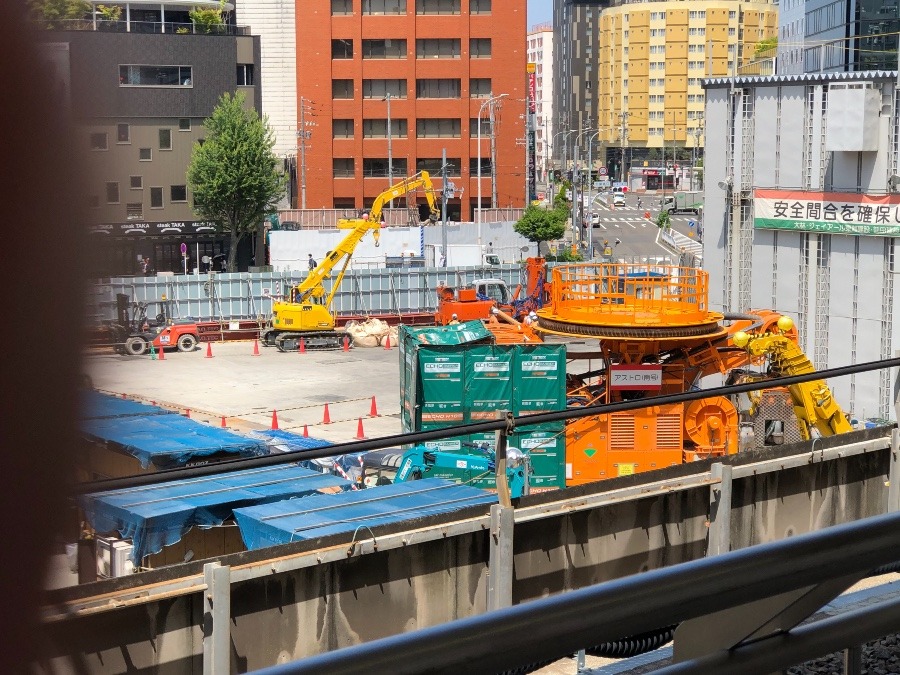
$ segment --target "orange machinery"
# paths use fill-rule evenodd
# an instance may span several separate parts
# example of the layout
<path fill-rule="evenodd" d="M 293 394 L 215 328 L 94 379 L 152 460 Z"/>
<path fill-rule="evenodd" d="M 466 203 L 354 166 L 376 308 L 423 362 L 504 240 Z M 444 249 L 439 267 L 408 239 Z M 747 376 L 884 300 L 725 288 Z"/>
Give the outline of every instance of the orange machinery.
<path fill-rule="evenodd" d="M 523 318 L 530 312 L 538 309 L 543 306 L 547 291 L 545 258 L 540 257 L 529 257 L 526 262 L 523 272 L 525 278 L 524 285 L 520 283 L 512 294 L 503 280 L 496 278 L 476 279 L 470 287 L 456 289 L 452 287 L 442 285 L 437 288 L 438 305 L 434 321 L 439 325 L 447 325 L 455 313 L 459 321 L 480 319 L 487 320 L 491 315 L 491 309 L 495 307 L 505 313 L 519 320 Z M 526 297 L 518 298 L 524 289 Z"/>
<path fill-rule="evenodd" d="M 730 317 L 708 310 L 708 273 L 693 268 L 604 263 L 559 266 L 553 270 L 549 304 L 539 311 L 538 332 L 598 340 L 599 350 L 581 357 L 599 359 L 603 367 L 587 374 L 567 376 L 569 405 L 601 404 L 683 392 L 697 385 L 701 378 L 718 372 L 725 375 L 735 369 L 769 360 L 782 366 L 778 374 L 809 372 L 812 367 L 797 345 L 797 332 L 791 320 L 767 309 Z M 578 419 L 566 425 L 567 484 L 573 485 L 670 466 L 708 457 L 736 453 L 739 448 L 739 414 L 734 404 L 727 398 L 713 397 L 682 404 L 669 404 Z M 839 408 L 826 412 L 837 420 L 826 424 L 810 423 L 822 433 L 839 433 L 850 429 Z M 798 413 L 810 408 L 809 416 L 825 416 L 825 412 L 812 410 L 805 391 L 790 392 Z M 772 354 L 790 344 L 792 359 L 776 359 Z M 721 322 L 727 318 L 733 321 L 727 328 Z M 793 358 L 798 352 L 804 364 Z M 766 336 L 766 343 L 755 341 Z"/>

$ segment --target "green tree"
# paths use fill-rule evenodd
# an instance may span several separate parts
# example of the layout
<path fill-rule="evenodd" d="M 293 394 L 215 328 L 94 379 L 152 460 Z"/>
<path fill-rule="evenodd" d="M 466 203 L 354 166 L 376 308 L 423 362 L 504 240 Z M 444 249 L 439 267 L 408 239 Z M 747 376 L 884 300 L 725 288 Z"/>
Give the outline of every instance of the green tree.
<path fill-rule="evenodd" d="M 777 48 L 778 42 L 777 36 L 772 36 L 759 41 L 754 48 L 754 56 L 758 58 L 768 56 L 768 52 Z"/>
<path fill-rule="evenodd" d="M 189 11 L 189 17 L 194 25 L 195 32 L 202 34 L 221 33 L 224 25 L 223 11 L 220 4 L 220 8 L 195 8 Z"/>
<path fill-rule="evenodd" d="M 34 20 L 47 30 L 56 30 L 77 29 L 81 23 L 87 24 L 91 11 L 91 4 L 82 0 L 28 0 L 28 7 Z"/>
<path fill-rule="evenodd" d="M 534 205 L 527 206 L 522 217 L 513 227 L 516 232 L 530 241 L 537 243 L 539 255 L 541 242 L 556 240 L 562 237 L 565 232 L 568 212 L 564 198 L 562 205 L 549 209 Z"/>
<path fill-rule="evenodd" d="M 244 94 L 240 92 L 235 95 L 223 94 L 212 114 L 204 123 L 207 133 L 204 144 L 194 144 L 187 178 L 194 196 L 196 213 L 201 217 L 214 223 L 218 231 L 231 233 L 227 267 L 230 272 L 235 271 L 235 258 L 239 242 L 245 235 L 255 233 L 268 215 L 275 211 L 275 205 L 284 193 L 285 179 L 278 169 L 278 158 L 273 154 L 274 136 L 266 121 L 260 119 L 256 111 L 244 108 Z"/>
<path fill-rule="evenodd" d="M 671 222 L 668 210 L 663 209 L 665 210 L 661 210 L 657 217 L 656 222 L 658 228 L 663 229 L 667 229 L 671 226 Z"/>

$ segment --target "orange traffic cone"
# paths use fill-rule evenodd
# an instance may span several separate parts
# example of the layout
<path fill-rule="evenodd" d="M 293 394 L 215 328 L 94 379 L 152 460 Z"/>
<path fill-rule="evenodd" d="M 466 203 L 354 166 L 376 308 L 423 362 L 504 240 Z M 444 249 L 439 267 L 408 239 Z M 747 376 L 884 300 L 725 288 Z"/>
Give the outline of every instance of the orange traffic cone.
<path fill-rule="evenodd" d="M 254 342 L 252 356 L 260 356 L 259 348 L 257 339 L 254 339 Z"/>
<path fill-rule="evenodd" d="M 226 418 L 225 416 L 221 416 L 221 426 L 222 428 L 226 428 L 227 426 L 226 422 Z"/>
<path fill-rule="evenodd" d="M 164 348 L 161 346 L 159 349 L 158 356 L 158 360 L 160 361 L 165 360 L 165 355 Z"/>
<path fill-rule="evenodd" d="M 347 335 L 344 335 L 343 340 L 343 350 L 344 352 L 348 352 L 350 348 L 349 345 L 349 339 Z"/>
<path fill-rule="evenodd" d="M 298 353 L 302 354 L 306 354 L 305 340 L 301 338 L 299 342 Z"/>
<path fill-rule="evenodd" d="M 191 413 L 190 409 L 186 409 L 185 411 L 185 415 L 188 419 L 189 418 L 191 417 Z"/>
<path fill-rule="evenodd" d="M 213 356 L 211 346 L 212 342 L 207 342 L 207 349 L 206 353 L 205 358 L 213 358 Z"/>
<path fill-rule="evenodd" d="M 369 416 L 374 417 L 380 416 L 377 410 L 376 401 L 376 397 L 372 396 L 371 400 L 371 404 Z"/>
<path fill-rule="evenodd" d="M 303 429 L 303 437 L 309 437 L 308 428 L 306 424 L 304 424 Z"/>
<path fill-rule="evenodd" d="M 276 430 L 280 429 L 279 428 L 277 414 L 277 410 L 273 410 L 271 422 L 271 429 Z"/>
<path fill-rule="evenodd" d="M 385 337 L 384 345 L 384 349 L 389 350 L 391 349 L 390 334 L 389 332 Z"/>
<path fill-rule="evenodd" d="M 331 422 L 329 407 L 327 403 L 326 403 L 324 407 L 324 411 L 323 424 L 330 424 Z"/>
<path fill-rule="evenodd" d="M 356 439 L 360 440 L 364 440 L 367 438 L 364 433 L 363 424 L 362 418 L 359 418 Z"/>

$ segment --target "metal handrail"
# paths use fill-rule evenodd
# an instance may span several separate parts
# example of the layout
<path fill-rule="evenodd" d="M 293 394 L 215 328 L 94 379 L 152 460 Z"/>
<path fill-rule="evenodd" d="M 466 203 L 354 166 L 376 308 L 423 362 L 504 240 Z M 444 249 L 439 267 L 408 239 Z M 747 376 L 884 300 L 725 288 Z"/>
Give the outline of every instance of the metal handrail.
<path fill-rule="evenodd" d="M 335 675 L 378 672 L 405 673 L 495 673 L 564 657 L 586 646 L 608 642 L 799 589 L 853 575 L 861 577 L 896 558 L 900 542 L 900 513 L 892 513 L 732 552 L 659 569 L 555 596 L 375 641 L 256 671 L 259 675 L 295 675 L 326 672 Z M 858 613 L 859 622 L 827 621 L 797 630 L 797 638 L 791 643 L 791 633 L 774 636 L 775 648 L 766 649 L 766 639 L 674 665 L 671 672 L 770 672 L 807 659 L 812 645 L 826 652 L 887 634 L 900 623 L 900 603 L 893 602 Z M 767 665 L 760 671 L 747 664 L 747 653 Z"/>

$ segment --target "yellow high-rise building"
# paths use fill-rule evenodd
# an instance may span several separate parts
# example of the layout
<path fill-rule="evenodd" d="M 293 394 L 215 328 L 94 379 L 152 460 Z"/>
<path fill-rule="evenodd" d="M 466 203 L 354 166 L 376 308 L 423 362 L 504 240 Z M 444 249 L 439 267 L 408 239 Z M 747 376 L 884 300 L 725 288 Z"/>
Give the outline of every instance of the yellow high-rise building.
<path fill-rule="evenodd" d="M 756 43 L 777 33 L 778 6 L 765 2 L 748 2 L 720 0 L 627 3 L 604 10 L 600 16 L 598 91 L 598 141 L 607 147 L 656 148 L 697 148 L 703 145 L 702 119 L 704 108 L 704 91 L 700 82 L 705 78 L 741 74 L 742 68 L 753 60 Z"/>

